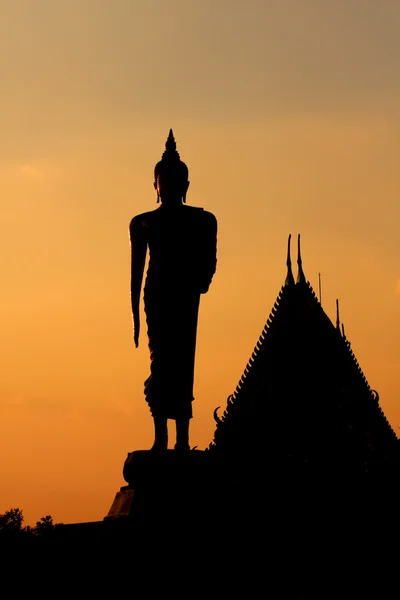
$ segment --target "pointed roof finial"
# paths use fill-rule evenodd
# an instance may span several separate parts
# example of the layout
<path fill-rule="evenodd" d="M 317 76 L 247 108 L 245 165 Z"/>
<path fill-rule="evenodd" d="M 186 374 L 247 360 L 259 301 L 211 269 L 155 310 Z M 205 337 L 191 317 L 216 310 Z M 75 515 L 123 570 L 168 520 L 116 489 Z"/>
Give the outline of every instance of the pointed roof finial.
<path fill-rule="evenodd" d="M 343 323 L 341 324 L 342 332 L 342 337 L 345 339 L 346 338 L 345 331 Z"/>
<path fill-rule="evenodd" d="M 336 299 L 336 328 L 339 332 L 340 334 L 340 326 L 339 309 L 339 301 L 340 300 Z"/>
<path fill-rule="evenodd" d="M 302 263 L 300 245 L 300 234 L 298 234 L 298 255 L 297 260 L 298 268 L 297 283 L 302 283 L 306 281 L 304 273 L 302 267 Z"/>
<path fill-rule="evenodd" d="M 289 234 L 288 241 L 287 259 L 286 264 L 288 269 L 286 278 L 285 283 L 285 285 L 293 285 L 294 283 L 294 279 L 291 266 L 290 248 L 291 234 Z"/>

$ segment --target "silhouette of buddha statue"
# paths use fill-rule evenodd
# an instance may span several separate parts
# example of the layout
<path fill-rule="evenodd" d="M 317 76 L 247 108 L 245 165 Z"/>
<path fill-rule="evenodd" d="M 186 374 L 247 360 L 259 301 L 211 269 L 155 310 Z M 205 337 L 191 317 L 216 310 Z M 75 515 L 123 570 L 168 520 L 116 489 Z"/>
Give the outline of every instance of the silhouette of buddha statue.
<path fill-rule="evenodd" d="M 131 257 L 131 297 L 134 327 L 134 342 L 138 348 L 140 327 L 139 306 L 146 254 L 149 249 L 149 260 L 144 289 L 144 300 L 150 355 L 150 375 L 145 382 L 145 396 L 154 420 L 155 440 L 152 449 L 165 451 L 168 446 L 167 418 L 176 420 L 176 450 L 189 450 L 189 424 L 192 414 L 193 389 L 196 339 L 200 295 L 207 292 L 216 268 L 217 221 L 214 215 L 204 209 L 186 205 L 186 195 L 189 185 L 187 166 L 180 160 L 172 130 L 170 130 L 162 158 L 156 165 L 154 172 L 154 186 L 157 192 L 157 202 L 161 202 L 157 209 L 135 216 L 130 223 Z"/>

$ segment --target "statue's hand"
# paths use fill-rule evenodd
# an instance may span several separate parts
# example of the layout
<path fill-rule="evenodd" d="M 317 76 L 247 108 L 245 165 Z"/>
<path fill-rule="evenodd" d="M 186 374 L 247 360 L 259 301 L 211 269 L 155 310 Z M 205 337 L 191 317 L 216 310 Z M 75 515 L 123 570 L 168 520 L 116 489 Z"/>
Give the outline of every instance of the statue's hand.
<path fill-rule="evenodd" d="M 140 324 L 140 320 L 139 313 L 135 313 L 133 316 L 134 322 L 134 339 L 135 347 L 138 348 L 139 342 Z"/>

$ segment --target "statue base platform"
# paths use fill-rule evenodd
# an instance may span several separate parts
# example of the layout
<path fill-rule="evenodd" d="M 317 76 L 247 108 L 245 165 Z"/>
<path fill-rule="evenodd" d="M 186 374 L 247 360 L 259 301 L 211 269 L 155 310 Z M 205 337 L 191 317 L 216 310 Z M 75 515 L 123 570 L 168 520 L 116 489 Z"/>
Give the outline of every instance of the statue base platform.
<path fill-rule="evenodd" d="M 181 524 L 208 521 L 212 510 L 217 506 L 223 478 L 223 470 L 213 456 L 208 451 L 194 450 L 183 452 L 172 450 L 161 451 L 147 450 L 140 450 L 128 454 L 123 470 L 123 475 L 128 484 L 119 490 L 104 521 L 129 520 L 139 526 L 147 527 L 169 525 L 173 522 Z"/>

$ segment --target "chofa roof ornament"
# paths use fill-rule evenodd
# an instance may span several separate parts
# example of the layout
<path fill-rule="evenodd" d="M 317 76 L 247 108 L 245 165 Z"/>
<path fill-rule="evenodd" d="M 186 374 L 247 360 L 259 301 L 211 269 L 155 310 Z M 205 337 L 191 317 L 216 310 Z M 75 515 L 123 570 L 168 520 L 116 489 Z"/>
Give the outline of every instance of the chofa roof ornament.
<path fill-rule="evenodd" d="M 289 234 L 288 240 L 287 259 L 286 263 L 287 267 L 287 274 L 286 278 L 285 283 L 286 286 L 290 285 L 294 285 L 295 281 L 294 280 L 291 263 L 290 250 L 291 234 Z"/>
<path fill-rule="evenodd" d="M 298 268 L 297 283 L 301 283 L 306 282 L 306 280 L 302 267 L 302 263 L 300 245 L 300 234 L 298 234 L 298 255 L 297 260 Z"/>

